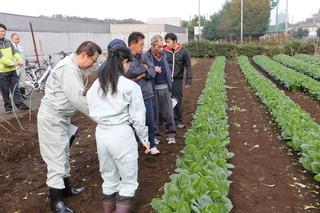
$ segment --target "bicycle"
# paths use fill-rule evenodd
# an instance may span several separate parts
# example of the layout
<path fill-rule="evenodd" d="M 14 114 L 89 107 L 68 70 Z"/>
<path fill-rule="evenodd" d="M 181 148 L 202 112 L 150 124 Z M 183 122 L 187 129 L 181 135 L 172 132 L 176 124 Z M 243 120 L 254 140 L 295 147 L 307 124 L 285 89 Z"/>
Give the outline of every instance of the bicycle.
<path fill-rule="evenodd" d="M 29 98 L 33 91 L 36 89 L 41 92 L 42 91 L 44 91 L 47 78 L 53 69 L 54 64 L 51 55 L 48 55 L 48 60 L 44 60 L 43 65 L 44 63 L 44 67 L 37 68 L 34 64 L 28 67 L 27 65 L 26 70 L 25 93 L 23 95 L 24 98 Z M 70 53 L 64 53 L 66 52 L 62 51 L 58 53 L 54 53 L 54 55 L 61 55 L 61 59 L 65 58 Z"/>
<path fill-rule="evenodd" d="M 44 62 L 45 67 L 36 68 L 38 67 L 34 65 L 28 65 L 26 68 L 26 73 L 25 88 L 25 92 L 23 95 L 24 98 L 30 98 L 30 96 L 35 89 L 39 91 L 44 91 L 45 87 L 45 83 L 47 78 L 51 72 L 53 68 L 52 69 L 53 64 L 51 55 L 49 55 L 48 59 L 49 60 Z"/>

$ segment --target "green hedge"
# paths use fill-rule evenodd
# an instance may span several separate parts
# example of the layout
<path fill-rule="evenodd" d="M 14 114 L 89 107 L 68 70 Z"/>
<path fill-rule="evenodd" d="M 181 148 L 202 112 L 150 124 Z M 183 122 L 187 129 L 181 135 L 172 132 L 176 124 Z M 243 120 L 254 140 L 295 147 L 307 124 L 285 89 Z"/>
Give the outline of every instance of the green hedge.
<path fill-rule="evenodd" d="M 247 45 L 243 45 L 239 46 L 239 55 L 244 55 L 250 57 L 252 57 L 256 55 L 260 55 L 265 53 L 265 49 L 264 47 L 260 45 L 250 44 L 245 44 Z"/>
<path fill-rule="evenodd" d="M 284 50 L 286 55 L 290 55 L 292 56 L 299 53 L 310 54 L 314 53 L 315 46 L 314 43 L 305 41 L 294 40 L 296 41 L 291 41 L 286 43 L 284 46 Z"/>
<path fill-rule="evenodd" d="M 312 41 L 304 41 L 300 40 L 288 41 L 282 43 L 274 44 L 276 43 L 264 44 L 266 45 L 252 43 L 243 45 L 239 45 L 234 43 L 219 43 L 203 39 L 198 41 L 193 40 L 184 45 L 189 51 L 191 56 L 197 58 L 210 57 L 221 56 L 225 56 L 229 58 L 238 56 L 243 55 L 250 57 L 257 55 L 263 54 L 271 56 L 277 55 L 282 53 L 289 55 L 294 55 L 299 53 L 310 54 L 314 53 L 315 46 Z"/>

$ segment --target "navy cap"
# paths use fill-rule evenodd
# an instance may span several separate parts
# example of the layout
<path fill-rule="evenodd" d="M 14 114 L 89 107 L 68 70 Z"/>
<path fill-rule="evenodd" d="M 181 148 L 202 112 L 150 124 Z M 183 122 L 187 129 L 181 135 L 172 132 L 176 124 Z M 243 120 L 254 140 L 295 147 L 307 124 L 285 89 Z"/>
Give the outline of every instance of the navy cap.
<path fill-rule="evenodd" d="M 115 39 L 113 40 L 109 43 L 107 47 L 108 49 L 108 50 L 112 48 L 119 47 L 127 47 L 126 43 L 122 40 L 120 39 Z"/>

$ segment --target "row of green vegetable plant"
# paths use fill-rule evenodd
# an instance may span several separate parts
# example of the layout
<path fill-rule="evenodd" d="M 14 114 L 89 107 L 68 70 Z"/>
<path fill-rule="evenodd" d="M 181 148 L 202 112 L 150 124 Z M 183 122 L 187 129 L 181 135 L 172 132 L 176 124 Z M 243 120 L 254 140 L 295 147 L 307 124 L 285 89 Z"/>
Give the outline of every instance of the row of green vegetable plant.
<path fill-rule="evenodd" d="M 253 57 L 253 61 L 258 65 L 276 80 L 281 84 L 284 85 L 285 88 L 295 90 L 300 90 L 308 92 L 310 95 L 319 100 L 320 100 L 320 82 L 317 81 L 301 73 L 297 72 L 278 63 L 269 58 L 269 57 L 261 55 L 258 55 Z"/>
<path fill-rule="evenodd" d="M 319 54 L 318 56 L 313 56 L 305 54 L 296 54 L 294 57 L 300 60 L 310 63 L 320 65 L 320 58 Z"/>
<path fill-rule="evenodd" d="M 299 160 L 306 169 L 315 173 L 314 179 L 320 182 L 320 126 L 313 120 L 309 114 L 301 109 L 299 105 L 298 105 L 277 88 L 271 81 L 267 79 L 261 74 L 251 65 L 246 56 L 240 56 L 239 61 L 241 69 L 245 75 L 247 80 L 256 93 L 257 96 L 262 100 L 282 131 L 281 135 L 283 139 L 287 140 L 294 150 L 299 152 L 300 158 Z"/>
<path fill-rule="evenodd" d="M 227 94 L 225 86 L 225 76 L 224 72 L 226 59 L 225 57 L 218 57 L 214 62 L 208 75 L 205 88 L 201 96 L 198 101 L 198 107 L 192 123 L 192 128 L 187 132 L 185 141 L 186 145 L 182 151 L 183 155 L 177 160 L 177 166 L 176 173 L 170 176 L 170 182 L 166 183 L 164 187 L 164 193 L 161 198 L 154 198 L 152 202 L 152 207 L 158 212 L 164 213 L 177 212 L 186 213 L 190 212 L 205 213 L 224 213 L 229 212 L 232 208 L 232 203 L 227 197 L 229 191 L 230 181 L 227 180 L 231 173 L 228 169 L 233 168 L 233 165 L 227 163 L 227 160 L 233 157 L 233 153 L 229 152 L 226 147 L 230 143 L 228 130 L 227 105 Z"/>
<path fill-rule="evenodd" d="M 296 58 L 283 54 L 278 54 L 280 55 L 273 56 L 273 59 L 278 62 L 286 66 L 302 73 L 315 79 L 320 79 L 320 66 L 319 66 L 315 64 L 311 64 L 307 62 L 302 61 Z"/>

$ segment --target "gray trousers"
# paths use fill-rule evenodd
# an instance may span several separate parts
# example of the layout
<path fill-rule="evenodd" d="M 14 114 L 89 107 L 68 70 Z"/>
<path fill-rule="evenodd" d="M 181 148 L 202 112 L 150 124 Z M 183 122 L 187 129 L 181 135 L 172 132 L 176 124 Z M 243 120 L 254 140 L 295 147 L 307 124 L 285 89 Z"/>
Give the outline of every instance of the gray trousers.
<path fill-rule="evenodd" d="M 47 106 L 42 104 L 39 110 L 37 120 L 38 133 L 39 141 L 40 153 L 47 166 L 47 186 L 54 188 L 61 189 L 65 188 L 63 178 L 70 176 L 69 149 L 69 139 L 68 130 L 70 123 L 67 119 L 57 115 L 54 110 Z"/>
<path fill-rule="evenodd" d="M 174 138 L 176 134 L 176 128 L 174 118 L 172 103 L 171 98 L 171 94 L 167 86 L 166 88 L 160 89 L 155 88 L 155 108 L 154 112 L 155 116 L 155 138 L 159 139 L 160 135 L 159 124 L 159 118 L 160 114 L 161 116 L 164 120 L 166 123 L 166 130 L 167 138 Z"/>

